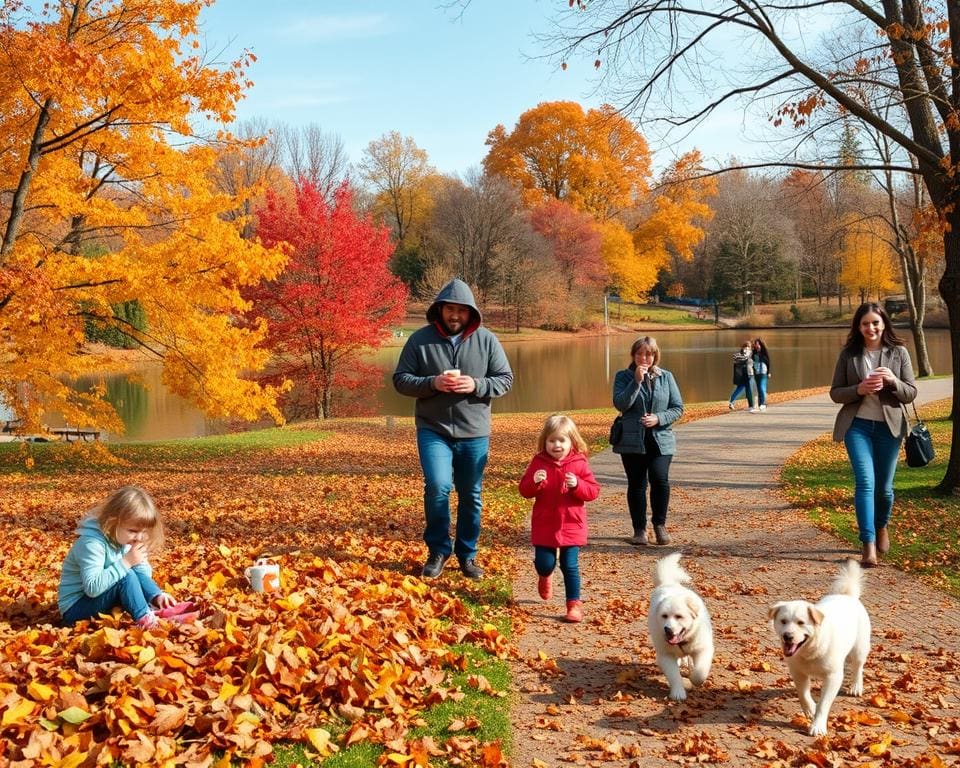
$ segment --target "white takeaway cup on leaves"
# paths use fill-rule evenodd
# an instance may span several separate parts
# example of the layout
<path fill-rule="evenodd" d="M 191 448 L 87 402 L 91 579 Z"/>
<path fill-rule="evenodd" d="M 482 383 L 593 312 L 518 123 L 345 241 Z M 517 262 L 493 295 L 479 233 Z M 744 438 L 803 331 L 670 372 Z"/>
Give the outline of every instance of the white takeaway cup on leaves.
<path fill-rule="evenodd" d="M 252 589 L 256 592 L 268 592 L 280 590 L 280 568 L 278 564 L 268 559 L 264 558 L 256 560 L 254 565 L 245 569 L 244 574 L 249 582 Z"/>

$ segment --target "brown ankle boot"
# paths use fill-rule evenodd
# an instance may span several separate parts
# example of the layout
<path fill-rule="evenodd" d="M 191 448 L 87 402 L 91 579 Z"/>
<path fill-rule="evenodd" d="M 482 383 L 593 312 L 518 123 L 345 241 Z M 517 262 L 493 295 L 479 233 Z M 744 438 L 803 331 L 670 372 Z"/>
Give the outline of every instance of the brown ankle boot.
<path fill-rule="evenodd" d="M 654 530 L 656 542 L 659 545 L 667 545 L 671 543 L 671 538 L 667 532 L 664 525 L 654 525 Z"/>
<path fill-rule="evenodd" d="M 875 543 L 872 542 L 862 543 L 862 553 L 861 566 L 864 568 L 871 568 L 876 567 L 878 563 L 877 558 L 877 548 Z"/>
<path fill-rule="evenodd" d="M 877 552 L 881 554 L 886 554 L 890 548 L 890 540 L 888 528 L 886 527 L 879 528 L 876 533 L 877 536 L 876 543 Z"/>

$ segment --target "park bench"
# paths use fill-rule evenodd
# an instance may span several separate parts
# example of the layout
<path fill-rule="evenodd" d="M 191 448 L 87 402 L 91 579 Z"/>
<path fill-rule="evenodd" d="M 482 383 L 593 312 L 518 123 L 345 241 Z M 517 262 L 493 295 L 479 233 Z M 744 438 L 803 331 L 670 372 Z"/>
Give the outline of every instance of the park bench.
<path fill-rule="evenodd" d="M 64 427 L 62 428 L 54 428 L 50 430 L 51 433 L 68 442 L 75 440 L 91 441 L 99 441 L 101 436 L 101 431 L 92 429 L 82 429 L 74 427 Z"/>

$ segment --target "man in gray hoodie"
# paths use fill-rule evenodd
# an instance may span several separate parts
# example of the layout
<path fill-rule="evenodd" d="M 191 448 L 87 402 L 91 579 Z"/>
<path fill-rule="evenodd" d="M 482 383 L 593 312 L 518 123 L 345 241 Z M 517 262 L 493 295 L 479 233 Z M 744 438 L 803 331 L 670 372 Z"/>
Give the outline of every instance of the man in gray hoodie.
<path fill-rule="evenodd" d="M 456 554 L 463 575 L 479 580 L 484 572 L 475 562 L 480 531 L 482 478 L 487 461 L 491 428 L 491 399 L 508 393 L 514 378 L 502 345 L 493 333 L 481 326 L 482 318 L 468 284 L 456 278 L 443 287 L 427 311 L 428 324 L 411 335 L 403 348 L 392 380 L 398 393 L 416 398 L 415 413 L 418 452 L 424 475 L 425 542 L 430 552 L 421 574 L 429 579 L 439 575 L 451 554 Z M 449 495 L 455 486 L 458 498 L 455 542 L 451 541 Z"/>

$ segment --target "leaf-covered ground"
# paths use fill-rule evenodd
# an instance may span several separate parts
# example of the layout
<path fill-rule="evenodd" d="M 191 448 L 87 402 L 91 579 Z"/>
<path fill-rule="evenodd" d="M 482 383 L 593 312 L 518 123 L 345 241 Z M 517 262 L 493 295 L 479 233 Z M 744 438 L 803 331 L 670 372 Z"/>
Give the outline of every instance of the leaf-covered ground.
<path fill-rule="evenodd" d="M 516 535 L 519 507 L 503 488 L 512 485 L 518 464 L 529 451 L 529 427 L 501 419 L 488 486 L 483 561 L 494 577 L 474 584 L 453 569 L 429 586 L 417 577 L 423 557 L 421 483 L 411 419 L 334 421 L 323 425 L 324 432 L 287 435 L 269 450 L 223 442 L 218 452 L 207 443 L 117 447 L 115 460 L 96 448 L 59 446 L 10 448 L 1 454 L 0 531 L 4 549 L 0 594 L 0 763 L 83 765 L 102 763 L 207 765 L 222 754 L 247 764 L 268 758 L 276 741 L 300 741 L 315 756 L 365 740 L 384 745 L 384 757 L 434 753 L 477 764 L 498 764 L 500 750 L 477 737 L 473 728 L 452 729 L 449 743 L 418 743 L 407 736 L 426 708 L 462 693 L 450 684 L 451 675 L 467 666 L 459 647 L 474 645 L 501 657 L 510 651 L 496 625 L 508 566 L 505 545 Z M 167 547 L 154 561 L 156 576 L 175 596 L 200 600 L 203 618 L 194 626 L 166 625 L 158 630 L 142 631 L 121 615 L 68 629 L 57 627 L 56 596 L 59 568 L 81 514 L 119 485 L 141 483 L 154 495 L 166 521 Z M 283 589 L 278 595 L 251 593 L 243 576 L 244 568 L 263 555 L 275 558 L 282 567 Z"/>

